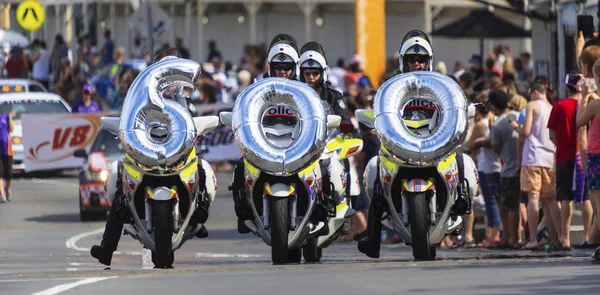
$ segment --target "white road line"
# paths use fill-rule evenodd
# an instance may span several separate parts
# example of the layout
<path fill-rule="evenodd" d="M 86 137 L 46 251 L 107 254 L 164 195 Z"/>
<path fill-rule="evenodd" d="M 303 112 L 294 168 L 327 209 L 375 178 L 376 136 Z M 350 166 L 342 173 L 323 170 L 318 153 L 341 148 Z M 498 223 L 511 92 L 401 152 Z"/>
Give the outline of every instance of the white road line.
<path fill-rule="evenodd" d="M 65 244 L 67 248 L 72 249 L 79 251 L 84 251 L 86 252 L 90 250 L 90 248 L 86 248 L 80 247 L 76 245 L 76 242 L 86 237 L 102 233 L 104 232 L 104 228 L 100 228 L 100 229 L 82 233 L 74 236 L 68 239 Z"/>
<path fill-rule="evenodd" d="M 25 279 L 10 279 L 0 280 L 0 283 L 17 282 L 30 282 L 49 281 L 75 280 L 78 278 L 67 277 L 65 278 L 45 278 Z"/>
<path fill-rule="evenodd" d="M 89 284 L 109 279 L 117 278 L 117 276 L 113 276 L 111 277 L 102 277 L 90 278 L 81 280 L 71 283 L 64 284 L 58 285 L 48 289 L 32 294 L 33 295 L 54 295 L 68 290 L 82 285 Z"/>
<path fill-rule="evenodd" d="M 104 228 L 100 228 L 95 230 L 78 234 L 68 239 L 65 244 L 67 248 L 83 252 L 89 252 L 90 248 L 77 246 L 77 242 L 80 240 L 89 236 L 95 235 L 103 233 Z M 263 257 L 262 255 L 239 253 L 195 253 L 195 257 L 200 258 L 258 258 Z M 135 251 L 125 252 L 115 251 L 114 254 L 120 255 L 120 254 L 144 256 L 143 251 Z M 147 260 L 151 261 L 150 256 L 150 251 L 148 250 L 146 254 L 145 260 L 143 256 L 143 261 Z M 149 265 L 149 261 L 144 263 Z"/>
<path fill-rule="evenodd" d="M 261 255 L 251 254 L 237 253 L 195 253 L 196 258 L 255 258 L 264 257 Z"/>
<path fill-rule="evenodd" d="M 78 245 L 76 243 L 80 240 L 89 236 L 100 234 L 104 232 L 104 228 L 100 228 L 100 229 L 82 233 L 74 236 L 68 239 L 65 244 L 67 248 L 72 249 L 77 251 L 88 252 L 90 251 L 90 248 L 77 246 Z M 132 251 L 126 252 L 116 251 L 112 254 L 122 255 L 120 254 L 133 255 L 142 255 L 142 252 L 138 251 Z"/>

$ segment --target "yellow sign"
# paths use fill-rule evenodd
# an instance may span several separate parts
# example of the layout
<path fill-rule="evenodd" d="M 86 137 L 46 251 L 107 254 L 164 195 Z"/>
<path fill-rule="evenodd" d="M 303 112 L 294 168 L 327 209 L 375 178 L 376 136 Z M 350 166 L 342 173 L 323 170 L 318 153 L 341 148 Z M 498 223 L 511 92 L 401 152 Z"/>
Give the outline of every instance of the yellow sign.
<path fill-rule="evenodd" d="M 385 68 L 385 58 L 386 54 L 385 49 L 385 0 L 355 0 L 356 34 L 356 43 L 357 53 L 364 59 L 362 66 L 365 73 L 377 89 L 380 80 Z"/>
<path fill-rule="evenodd" d="M 17 7 L 16 14 L 16 18 L 19 24 L 26 30 L 31 31 L 35 31 L 41 28 L 45 20 L 45 11 L 44 6 L 35 0 L 25 0 Z"/>

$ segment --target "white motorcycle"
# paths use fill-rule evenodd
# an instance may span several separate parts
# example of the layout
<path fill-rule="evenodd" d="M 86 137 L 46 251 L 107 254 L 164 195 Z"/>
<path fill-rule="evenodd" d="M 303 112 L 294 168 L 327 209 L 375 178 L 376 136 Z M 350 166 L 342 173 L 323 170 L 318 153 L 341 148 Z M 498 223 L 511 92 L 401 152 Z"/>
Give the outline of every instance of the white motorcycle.
<path fill-rule="evenodd" d="M 326 107 L 314 90 L 304 83 L 278 78 L 268 78 L 251 85 L 238 96 L 233 112 L 220 112 L 222 124 L 231 126 L 236 136 L 236 141 L 244 157 L 245 170 L 244 174 L 246 195 L 243 196 L 253 213 L 253 220 L 246 220 L 245 225 L 271 247 L 272 260 L 274 264 L 299 263 L 303 255 L 306 262 L 318 262 L 322 254 L 322 249 L 338 237 L 344 225 L 353 212 L 345 195 L 348 173 L 339 160 L 356 154 L 362 150 L 362 140 L 331 136 L 331 140 L 327 142 L 327 133 L 339 128 L 341 117 L 333 115 L 326 115 Z M 323 188 L 323 165 L 321 158 L 334 162 L 327 174 L 332 187 L 328 190 Z"/>
<path fill-rule="evenodd" d="M 147 68 L 136 78 L 128 92 L 120 117 L 105 117 L 101 118 L 103 128 L 120 137 L 126 154 L 124 158 L 111 164 L 106 188 L 110 196 L 115 196 L 115 202 L 123 202 L 128 210 L 120 213 L 126 221 L 124 225 L 125 232 L 152 251 L 152 259 L 156 268 L 171 268 L 174 261 L 174 252 L 197 233 L 208 218 L 209 209 L 216 192 L 216 179 L 210 164 L 203 160 L 198 160 L 195 141 L 197 137 L 205 134 L 218 127 L 219 120 L 218 116 L 209 116 L 192 118 L 182 97 L 183 86 L 192 88 L 199 74 L 200 66 L 191 60 L 176 58 L 161 61 Z M 199 170 L 199 164 L 203 169 Z"/>
<path fill-rule="evenodd" d="M 474 114 L 474 109 L 469 107 L 462 91 L 456 83 L 447 77 L 433 72 L 414 72 L 393 77 L 381 86 L 376 95 L 373 111 L 356 110 L 358 121 L 376 130 L 382 142 L 378 157 L 373 157 L 367 165 L 364 178 L 367 194 L 373 198 L 369 214 L 369 239 L 359 242 L 359 250 L 370 257 L 378 258 L 380 245 L 379 236 L 383 226 L 395 232 L 407 245 L 411 245 L 415 260 L 434 260 L 436 255 L 436 247 L 446 235 L 462 230 L 462 215 L 470 212 L 472 199 L 476 194 L 478 183 L 477 171 L 473 159 L 463 154 L 457 159 L 457 151 L 463 143 L 467 130 L 469 113 Z"/>

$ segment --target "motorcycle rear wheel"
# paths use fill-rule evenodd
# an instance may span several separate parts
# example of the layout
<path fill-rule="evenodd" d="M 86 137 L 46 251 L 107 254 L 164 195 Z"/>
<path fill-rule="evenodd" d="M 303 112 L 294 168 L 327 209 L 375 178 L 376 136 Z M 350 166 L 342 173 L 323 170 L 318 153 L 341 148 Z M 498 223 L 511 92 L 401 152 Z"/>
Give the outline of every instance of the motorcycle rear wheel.
<path fill-rule="evenodd" d="M 416 261 L 423 261 L 434 260 L 436 256 L 436 250 L 435 246 L 432 246 L 429 238 L 430 218 L 428 201 L 426 192 L 415 194 L 408 197 L 409 213 L 409 220 L 411 228 L 412 244 L 413 255 Z"/>
<path fill-rule="evenodd" d="M 288 263 L 288 245 L 289 223 L 289 207 L 288 198 L 271 197 L 271 206 L 270 210 L 271 218 L 271 251 L 273 264 L 284 264 Z"/>
<path fill-rule="evenodd" d="M 174 254 L 172 250 L 172 242 L 173 226 L 172 203 L 167 201 L 155 201 L 153 204 L 153 215 L 154 233 L 155 251 L 152 251 L 152 258 L 155 268 L 171 268 L 174 261 Z"/>

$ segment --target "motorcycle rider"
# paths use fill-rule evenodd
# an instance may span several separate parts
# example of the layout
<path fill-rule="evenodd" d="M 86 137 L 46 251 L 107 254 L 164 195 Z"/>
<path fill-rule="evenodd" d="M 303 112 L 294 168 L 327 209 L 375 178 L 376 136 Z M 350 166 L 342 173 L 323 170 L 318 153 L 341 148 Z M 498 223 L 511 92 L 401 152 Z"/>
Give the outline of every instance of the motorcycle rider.
<path fill-rule="evenodd" d="M 341 117 L 340 130 L 343 134 L 351 134 L 355 131 L 353 125 L 347 112 L 345 103 L 341 93 L 329 87 L 327 83 L 327 73 L 328 67 L 324 49 L 321 44 L 312 41 L 305 44 L 300 51 L 301 52 L 300 61 L 300 81 L 304 82 L 311 86 L 320 96 L 322 100 L 330 106 L 334 114 Z M 353 208 L 357 202 L 357 196 L 350 196 L 350 189 L 351 185 L 356 185 L 356 183 L 348 178 L 346 192 L 346 196 L 351 197 Z M 344 159 L 343 165 L 350 176 L 350 163 L 349 159 Z M 325 175 L 323 183 L 324 190 L 329 190 L 330 186 L 326 181 L 330 177 Z M 324 174 L 330 169 L 325 169 L 321 172 Z M 338 199 L 335 204 L 339 203 Z"/>
<path fill-rule="evenodd" d="M 429 36 L 425 33 L 419 30 L 413 30 L 404 35 L 399 52 L 399 74 L 417 71 L 433 71 L 433 50 Z M 358 250 L 363 253 L 372 258 L 379 258 L 381 235 L 382 226 L 381 219 L 384 209 L 385 204 L 378 200 L 379 195 L 374 195 L 371 202 L 368 216 L 367 227 L 367 237 L 358 243 Z M 462 151 L 457 151 L 456 159 L 459 169 L 460 178 L 464 177 L 464 169 Z M 379 157 L 374 157 L 371 161 L 375 160 Z"/>
<path fill-rule="evenodd" d="M 264 74 L 263 78 L 274 77 L 284 78 L 292 80 L 297 80 L 297 76 L 299 72 L 298 64 L 299 60 L 298 50 L 295 39 L 291 36 L 287 34 L 279 34 L 271 41 L 267 58 L 268 64 L 268 71 Z M 244 180 L 245 167 L 243 158 L 240 158 L 236 164 L 233 176 L 232 185 L 228 188 L 233 192 L 234 207 L 238 220 L 237 225 L 239 234 L 249 233 L 250 231 L 244 223 L 245 220 L 252 220 L 253 214 L 244 196 L 245 193 Z"/>
<path fill-rule="evenodd" d="M 123 229 L 124 220 L 127 210 L 126 206 L 121 199 L 123 195 L 121 185 L 116 184 L 117 188 L 110 208 L 105 227 L 105 231 L 100 245 L 93 245 L 90 251 L 91 256 L 99 260 L 99 262 L 110 267 L 113 253 L 117 248 Z M 153 63 L 170 58 L 181 58 L 181 55 L 176 48 L 168 47 L 160 50 L 155 56 Z M 188 107 L 188 110 L 193 117 L 197 116 L 196 110 L 191 101 L 190 96 L 192 90 L 184 89 L 185 97 L 185 103 Z M 198 161 L 198 169 L 201 191 L 205 190 L 205 172 L 200 161 Z M 200 239 L 209 236 L 204 224 L 196 235 Z M 119 178 L 117 181 L 120 182 Z"/>

